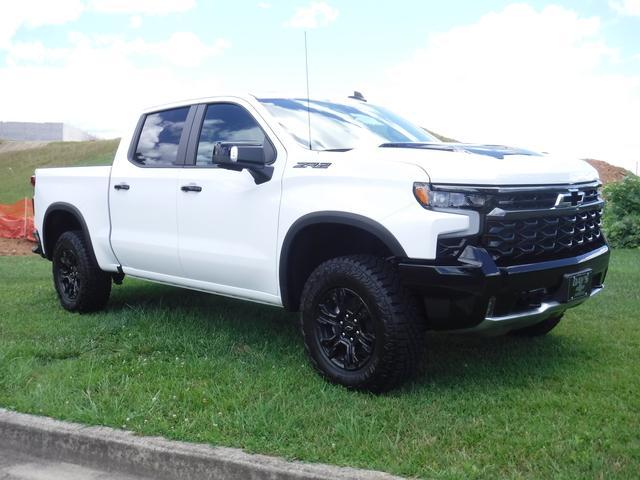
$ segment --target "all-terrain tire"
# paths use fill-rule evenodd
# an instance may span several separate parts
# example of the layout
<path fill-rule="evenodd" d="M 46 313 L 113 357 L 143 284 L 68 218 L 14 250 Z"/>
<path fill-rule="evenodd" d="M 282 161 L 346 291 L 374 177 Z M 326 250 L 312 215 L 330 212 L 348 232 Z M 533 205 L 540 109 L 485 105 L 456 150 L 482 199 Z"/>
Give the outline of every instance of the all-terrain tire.
<path fill-rule="evenodd" d="M 111 275 L 101 270 L 98 265 L 88 245 L 82 231 L 69 231 L 62 234 L 57 241 L 53 251 L 52 264 L 54 286 L 61 304 L 67 311 L 85 313 L 103 309 L 109 298 L 111 290 Z"/>
<path fill-rule="evenodd" d="M 511 331 L 510 333 L 515 336 L 534 337 L 546 335 L 558 325 L 562 318 L 564 314 L 559 314 L 561 315 L 554 316 L 533 325 L 519 329 Z"/>
<path fill-rule="evenodd" d="M 414 375 L 423 359 L 425 344 L 425 321 L 419 301 L 401 286 L 393 265 L 381 258 L 367 255 L 356 255 L 336 258 L 324 262 L 313 271 L 303 289 L 301 300 L 301 328 L 307 353 L 314 368 L 326 379 L 349 388 L 380 393 L 394 388 Z M 340 297 L 346 307 L 340 307 Z M 338 339 L 337 347 L 334 341 L 336 335 Z M 359 317 L 360 323 L 345 324 L 357 321 Z M 358 355 L 349 356 L 349 351 Z"/>

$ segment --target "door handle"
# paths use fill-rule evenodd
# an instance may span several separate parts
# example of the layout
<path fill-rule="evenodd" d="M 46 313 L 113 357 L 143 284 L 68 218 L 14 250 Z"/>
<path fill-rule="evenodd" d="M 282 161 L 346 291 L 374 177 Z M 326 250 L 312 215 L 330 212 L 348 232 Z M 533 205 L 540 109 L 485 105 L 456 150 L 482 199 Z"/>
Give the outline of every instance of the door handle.
<path fill-rule="evenodd" d="M 129 190 L 130 188 L 131 187 L 127 184 L 125 183 L 122 183 L 114 185 L 114 189 L 119 190 Z"/>
<path fill-rule="evenodd" d="M 187 192 L 200 192 L 202 191 L 202 187 L 197 185 L 183 185 L 181 188 L 182 191 Z"/>

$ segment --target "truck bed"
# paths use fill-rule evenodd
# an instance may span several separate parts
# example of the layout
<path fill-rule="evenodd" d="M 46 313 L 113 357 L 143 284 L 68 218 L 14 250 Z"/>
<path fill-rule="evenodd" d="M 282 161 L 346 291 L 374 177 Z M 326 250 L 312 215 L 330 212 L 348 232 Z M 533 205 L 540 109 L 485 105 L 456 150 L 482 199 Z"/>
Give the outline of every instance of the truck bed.
<path fill-rule="evenodd" d="M 48 209 L 54 204 L 64 204 L 67 208 L 78 210 L 86 223 L 85 227 L 91 232 L 91 241 L 99 266 L 106 271 L 116 271 L 118 262 L 114 255 L 109 242 L 110 222 L 108 202 L 110 175 L 111 166 L 46 168 L 36 170 L 37 182 L 35 188 L 35 226 L 38 231 L 42 232 L 44 220 Z M 44 245 L 45 255 L 47 246 Z"/>

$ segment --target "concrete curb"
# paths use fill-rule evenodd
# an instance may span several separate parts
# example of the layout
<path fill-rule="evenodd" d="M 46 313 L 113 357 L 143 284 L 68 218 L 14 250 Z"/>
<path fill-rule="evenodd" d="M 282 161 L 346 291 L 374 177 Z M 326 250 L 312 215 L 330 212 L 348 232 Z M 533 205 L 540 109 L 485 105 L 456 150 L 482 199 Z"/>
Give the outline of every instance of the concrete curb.
<path fill-rule="evenodd" d="M 91 427 L 0 409 L 0 447 L 29 453 L 47 459 L 79 464 L 111 471 L 162 479 L 219 479 L 258 480 L 267 479 L 300 480 L 343 479 L 366 480 L 388 480 L 400 478 L 385 473 L 319 464 L 308 464 L 297 462 L 290 462 L 274 457 L 248 454 L 238 449 L 172 441 L 157 437 L 137 437 L 131 432 L 104 427 Z"/>

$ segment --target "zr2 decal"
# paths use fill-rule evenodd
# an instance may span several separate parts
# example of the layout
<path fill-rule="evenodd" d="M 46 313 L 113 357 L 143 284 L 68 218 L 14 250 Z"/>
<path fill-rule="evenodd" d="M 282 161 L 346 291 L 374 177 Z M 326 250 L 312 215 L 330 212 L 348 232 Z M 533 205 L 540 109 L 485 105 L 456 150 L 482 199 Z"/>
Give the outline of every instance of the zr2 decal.
<path fill-rule="evenodd" d="M 297 164 L 292 167 L 295 168 L 306 168 L 327 169 L 331 164 L 332 163 L 311 162 L 298 162 Z"/>

